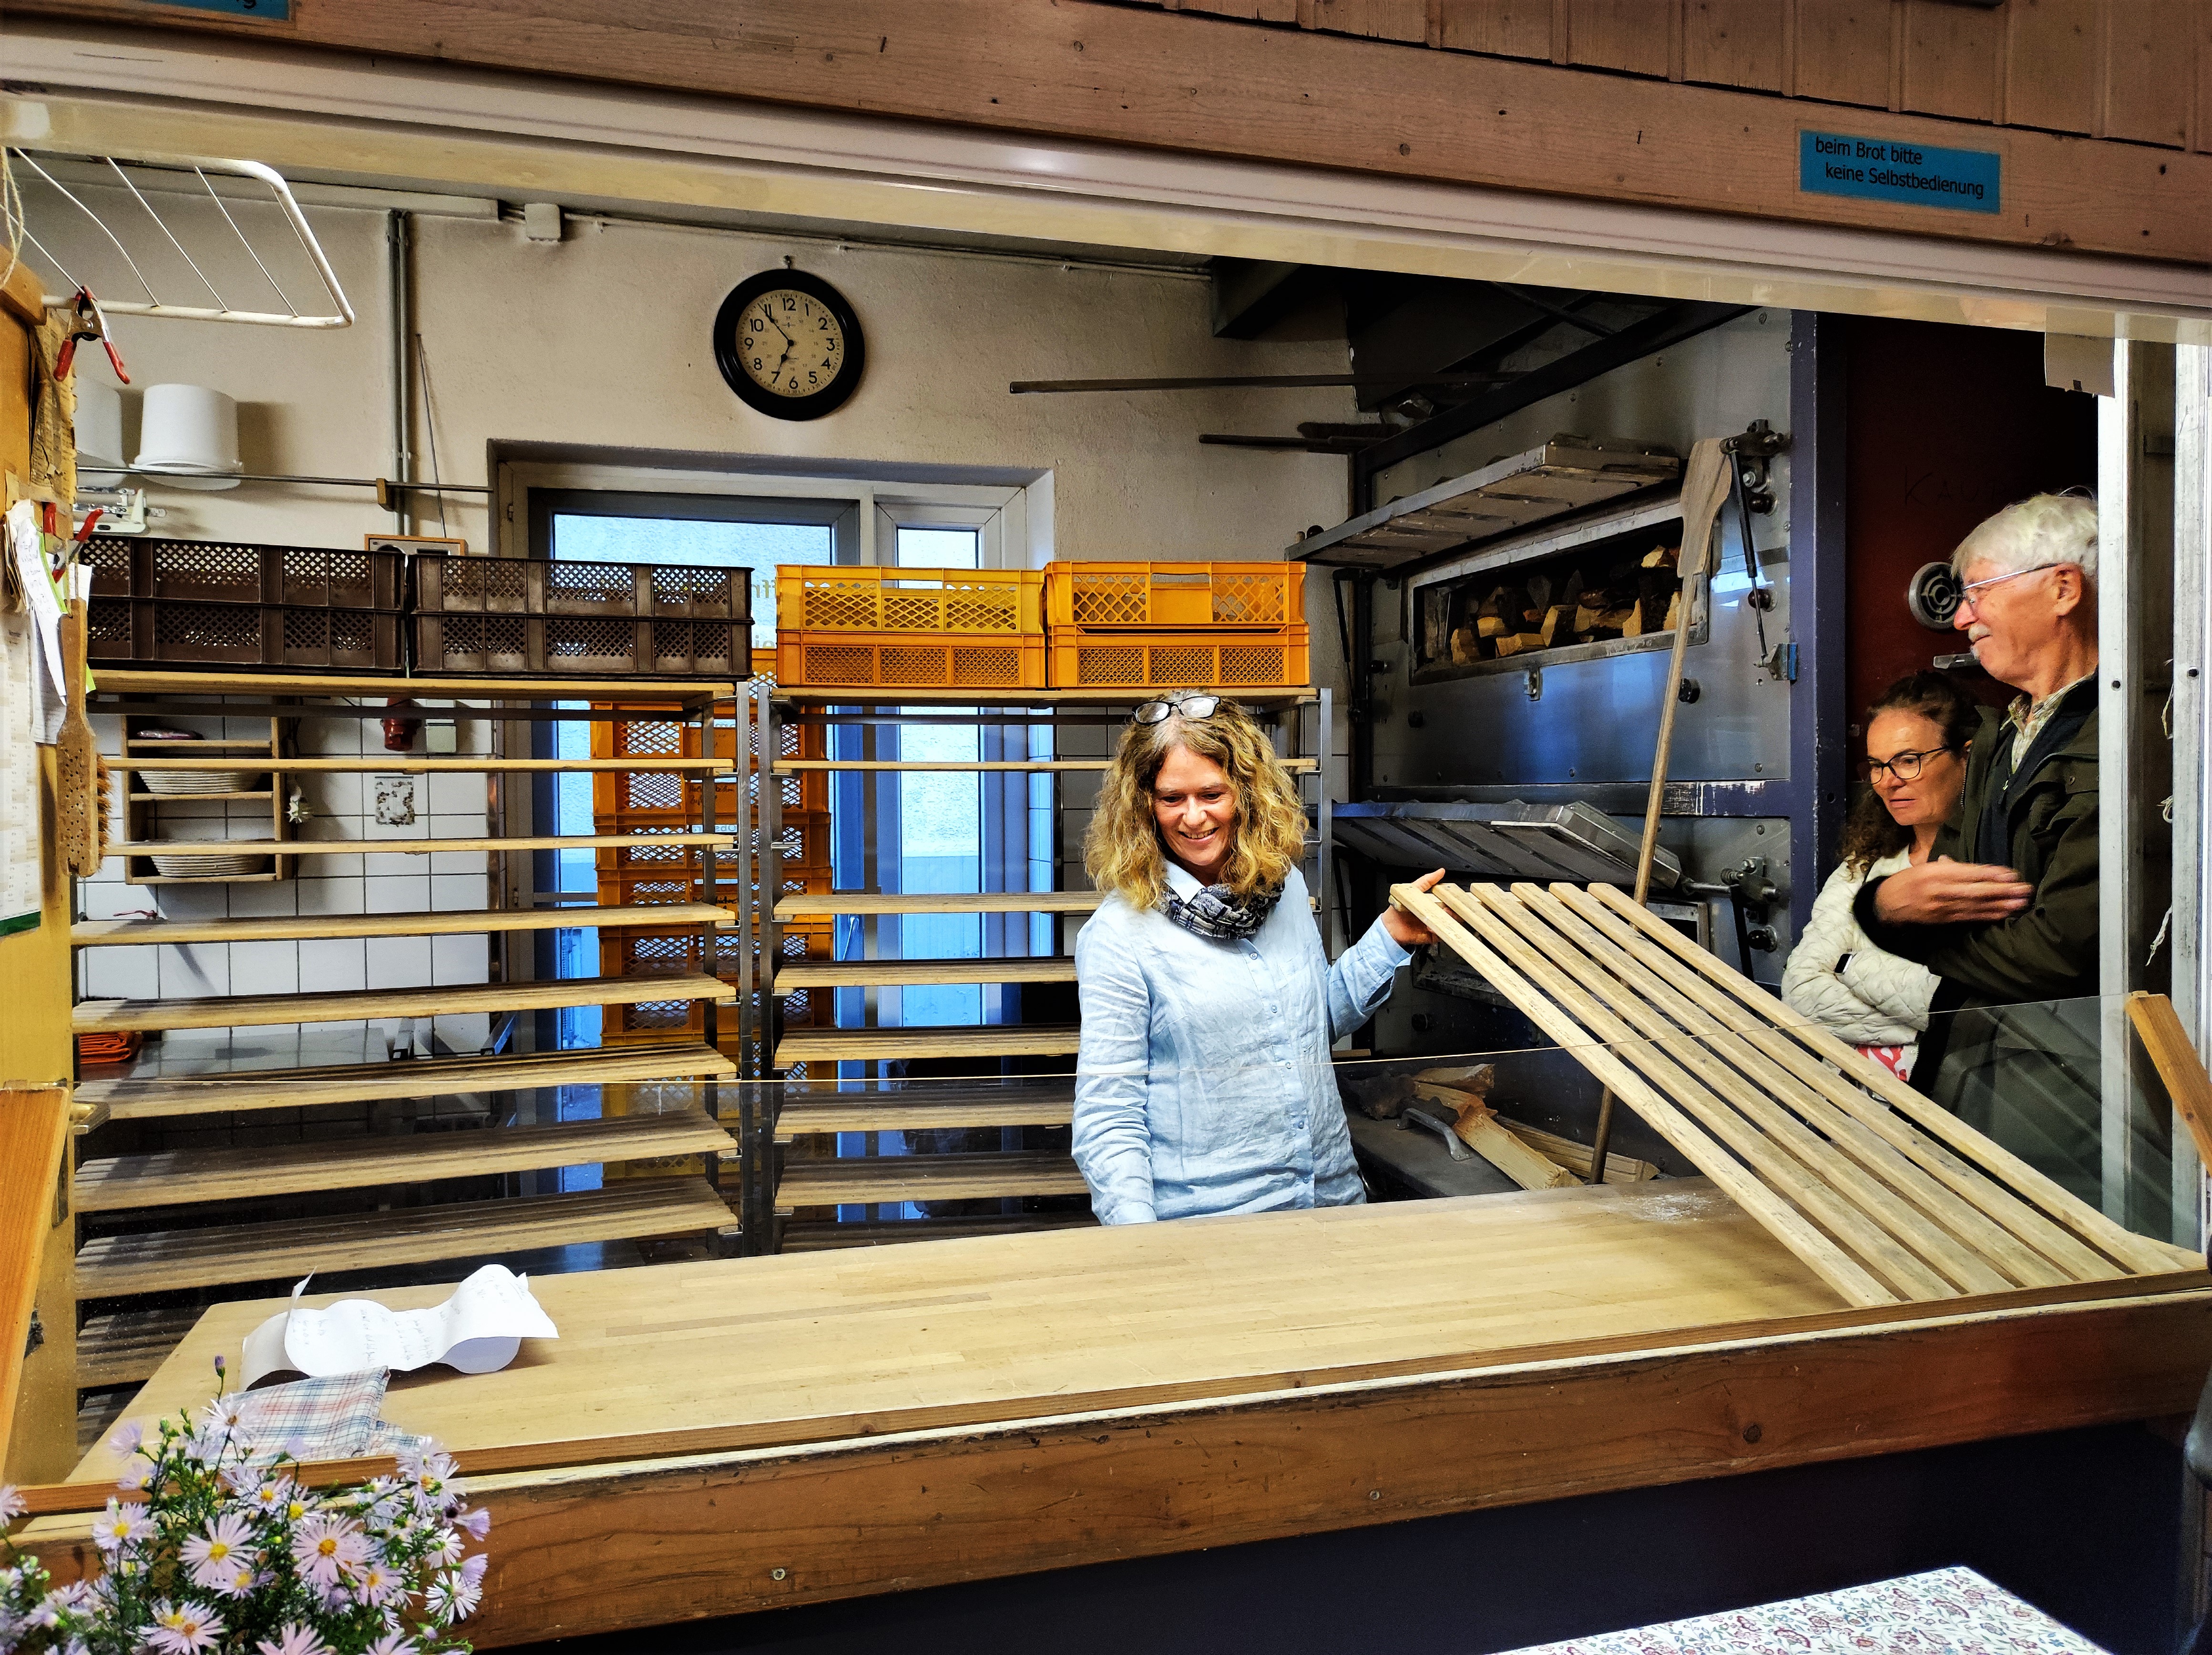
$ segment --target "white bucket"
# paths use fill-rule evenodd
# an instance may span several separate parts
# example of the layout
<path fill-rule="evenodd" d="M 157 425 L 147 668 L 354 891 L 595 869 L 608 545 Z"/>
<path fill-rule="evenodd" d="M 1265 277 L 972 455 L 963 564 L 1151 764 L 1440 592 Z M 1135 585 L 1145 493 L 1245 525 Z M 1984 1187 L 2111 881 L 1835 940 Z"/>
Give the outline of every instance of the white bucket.
<path fill-rule="evenodd" d="M 79 374 L 76 379 L 76 408 L 75 427 L 78 479 L 82 488 L 111 488 L 121 483 L 126 465 L 124 457 L 122 396 L 118 387 L 104 378 Z"/>
<path fill-rule="evenodd" d="M 238 487 L 234 474 L 243 470 L 238 446 L 237 404 L 229 396 L 208 387 L 167 383 L 147 387 L 142 405 L 141 447 L 133 468 L 139 472 L 158 474 L 173 486 L 214 491 Z"/>

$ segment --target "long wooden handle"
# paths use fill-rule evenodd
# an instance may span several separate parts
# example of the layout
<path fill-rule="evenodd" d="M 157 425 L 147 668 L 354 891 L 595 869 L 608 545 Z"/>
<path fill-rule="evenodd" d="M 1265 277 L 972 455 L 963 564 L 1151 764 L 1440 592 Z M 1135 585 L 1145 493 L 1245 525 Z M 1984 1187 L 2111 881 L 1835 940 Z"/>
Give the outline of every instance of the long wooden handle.
<path fill-rule="evenodd" d="M 98 873 L 101 859 L 97 815 L 98 759 L 96 745 L 84 706 L 88 647 L 86 605 L 79 601 L 66 608 L 60 621 L 66 709 L 57 747 L 58 827 L 62 859 L 70 870 L 88 878 Z"/>

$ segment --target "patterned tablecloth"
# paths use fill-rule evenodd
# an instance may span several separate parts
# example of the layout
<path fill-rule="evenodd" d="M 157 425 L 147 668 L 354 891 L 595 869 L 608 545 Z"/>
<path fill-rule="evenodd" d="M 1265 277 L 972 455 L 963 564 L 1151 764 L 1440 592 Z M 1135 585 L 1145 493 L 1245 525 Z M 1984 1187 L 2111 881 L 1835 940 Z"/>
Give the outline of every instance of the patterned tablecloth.
<path fill-rule="evenodd" d="M 2103 1655 L 2103 1651 L 1965 1567 L 1950 1568 L 1732 1612 L 1531 1647 L 1512 1655 Z"/>

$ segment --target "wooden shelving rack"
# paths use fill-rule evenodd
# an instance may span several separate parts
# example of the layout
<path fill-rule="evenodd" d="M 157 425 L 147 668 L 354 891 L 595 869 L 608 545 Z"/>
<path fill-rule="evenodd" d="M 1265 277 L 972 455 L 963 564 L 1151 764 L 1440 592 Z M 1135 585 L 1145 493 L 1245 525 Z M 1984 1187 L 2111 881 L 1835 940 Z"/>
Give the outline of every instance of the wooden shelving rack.
<path fill-rule="evenodd" d="M 162 805 L 261 801 L 268 811 L 270 842 L 287 842 L 292 838 L 288 814 L 284 720 L 272 717 L 266 740 L 216 739 L 185 742 L 136 737 L 125 728 L 120 759 L 109 763 L 122 776 L 125 840 L 132 843 L 132 853 L 125 857 L 125 882 L 135 885 L 176 885 L 271 882 L 294 876 L 295 859 L 279 851 L 263 871 L 247 874 L 179 875 L 160 873 L 151 858 L 159 853 L 176 854 L 194 841 L 164 840 L 157 830 Z M 244 790 L 164 795 L 154 792 L 143 782 L 148 772 L 183 771 L 249 770 L 263 785 Z M 202 757 L 206 762 L 190 767 L 162 762 L 161 755 Z"/>
<path fill-rule="evenodd" d="M 715 1046 L 715 1017 L 736 991 L 702 975 L 515 981 L 499 966 L 483 985 L 144 1001 L 79 1001 L 72 1015 L 76 1031 L 272 1027 L 486 1011 L 495 1015 L 637 1000 L 694 999 L 705 1004 L 706 1035 L 611 1051 L 544 1050 L 201 1075 L 82 1079 L 76 1090 L 94 1131 L 108 1123 L 204 1125 L 208 1118 L 343 1103 L 368 1104 L 558 1086 L 692 1080 L 703 1083 L 696 1103 L 664 1112 L 446 1132 L 355 1136 L 278 1145 L 97 1155 L 81 1159 L 74 1183 L 75 1209 L 108 1233 L 82 1239 L 76 1264 L 81 1302 L 294 1278 L 309 1270 L 385 1268 L 562 1244 L 708 1234 L 735 1246 L 738 1222 L 720 1185 L 738 1145 L 720 1121 L 722 1085 L 738 1068 Z M 552 705 L 605 695 L 607 680 L 349 677 L 104 670 L 94 711 L 203 718 L 282 699 L 285 719 L 381 718 L 386 696 L 455 702 L 461 716 L 507 724 L 592 716 Z M 209 919 L 78 920 L 73 948 L 467 934 L 508 937 L 556 928 L 696 924 L 703 940 L 738 917 L 731 907 L 699 902 Z M 701 724 L 696 756 L 609 760 L 370 755 L 283 760 L 287 773 L 483 773 L 494 792 L 505 774 L 614 769 L 726 773 L 738 759 L 714 754 L 712 704 L 734 694 L 730 683 L 626 682 L 623 687 Z M 314 1215 L 316 1197 L 410 1185 L 436 1179 L 696 1155 L 699 1175 L 623 1179 L 597 1190 Z M 83 1320 L 79 1384 L 112 1386 L 149 1375 L 196 1312 L 126 1306 Z M 480 838 L 281 841 L 287 858 L 466 851 L 487 855 L 642 842 L 623 835 L 515 836 L 494 833 Z M 185 1208 L 305 1197 L 308 1215 L 191 1227 L 173 1222 Z M 112 762 L 125 774 L 238 767 L 236 756 L 155 753 L 141 743 Z M 710 785 L 698 832 L 651 839 L 695 846 L 711 872 L 742 837 L 715 830 Z M 147 843 L 125 840 L 111 855 L 149 854 Z M 508 886 L 495 867 L 489 886 L 495 902 Z"/>
<path fill-rule="evenodd" d="M 792 1028 L 779 1034 L 772 1010 L 747 1030 L 748 1131 L 742 1201 L 750 1251 L 796 1251 L 1064 1226 L 1085 1215 L 1051 1212 L 836 1223 L 787 1223 L 798 1209 L 830 1205 L 1084 1194 L 1085 1185 L 1066 1154 L 1027 1149 L 818 1158 L 793 1156 L 793 1142 L 816 1134 L 969 1128 L 1066 1127 L 1072 1116 L 1075 1024 Z M 789 991 L 969 984 L 1073 984 L 1069 953 L 994 958 L 784 960 L 777 945 L 778 929 L 796 921 L 833 916 L 1026 913 L 1085 917 L 1102 900 L 1093 890 L 1059 890 L 950 894 L 840 891 L 781 894 L 746 917 L 765 976 L 763 1009 Z M 779 720 L 818 721 L 856 713 L 896 725 L 900 712 L 971 712 L 979 724 L 1059 726 L 1068 715 L 1117 718 L 1160 691 L 1121 689 L 878 689 L 755 687 L 745 737 L 754 754 L 779 754 Z M 1317 714 L 1311 751 L 1283 755 L 1299 779 L 1314 778 L 1311 877 L 1316 896 L 1328 888 L 1329 693 L 1299 687 L 1227 691 L 1279 730 L 1279 746 L 1299 747 L 1304 713 Z M 1052 1060 L 1050 1075 L 881 1088 L 872 1066 L 860 1090 L 837 1088 L 836 1065 L 945 1058 Z M 1103 773 L 1104 757 L 965 761 L 771 758 L 768 773 Z M 779 891 L 775 852 L 777 786 L 763 785 L 759 892 Z M 793 1069 L 816 1085 L 792 1085 Z"/>

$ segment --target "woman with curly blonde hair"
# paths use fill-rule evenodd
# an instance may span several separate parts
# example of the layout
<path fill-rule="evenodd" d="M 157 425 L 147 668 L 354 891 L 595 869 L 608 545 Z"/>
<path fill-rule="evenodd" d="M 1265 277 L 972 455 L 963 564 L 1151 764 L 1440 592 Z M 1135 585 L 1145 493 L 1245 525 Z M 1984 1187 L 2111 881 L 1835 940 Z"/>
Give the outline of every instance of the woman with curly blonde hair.
<path fill-rule="evenodd" d="M 1332 967 L 1326 959 L 1299 865 L 1306 820 L 1291 779 L 1261 731 L 1235 704 L 1212 694 L 1188 693 L 1139 705 L 1108 771 L 1087 838 L 1085 865 L 1105 900 L 1079 935 L 1075 955 L 1082 1021 L 1072 1149 L 1104 1224 L 1358 1203 L 1364 1198 L 1328 1053 L 1333 1040 L 1361 1024 L 1388 997 L 1396 969 L 1430 934 L 1407 914 L 1390 909 Z"/>

